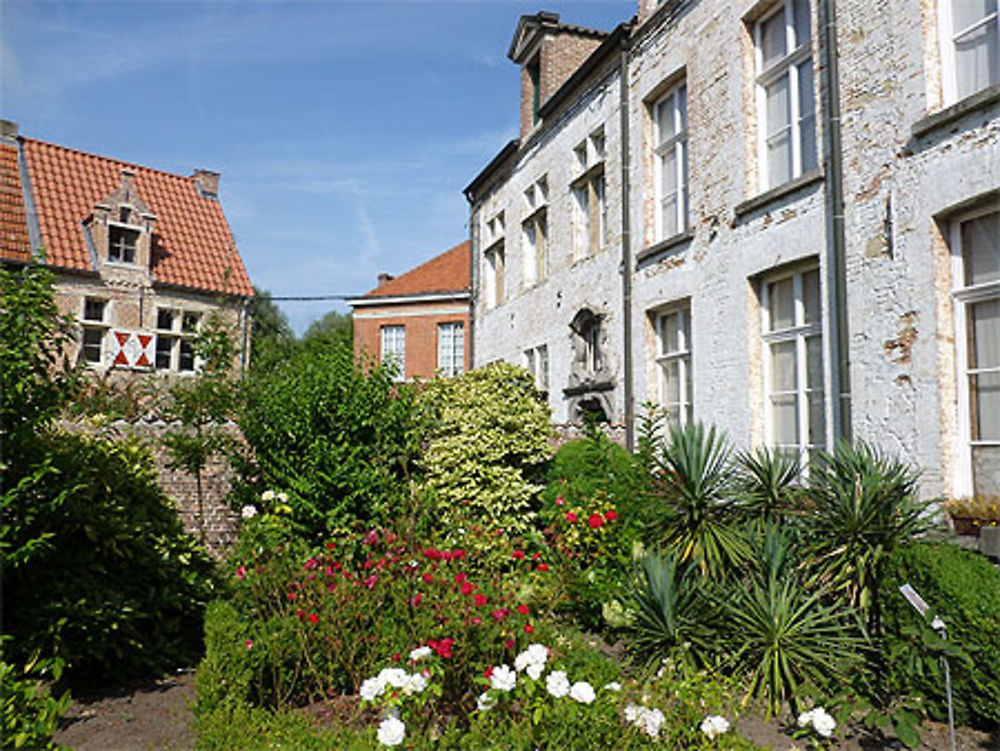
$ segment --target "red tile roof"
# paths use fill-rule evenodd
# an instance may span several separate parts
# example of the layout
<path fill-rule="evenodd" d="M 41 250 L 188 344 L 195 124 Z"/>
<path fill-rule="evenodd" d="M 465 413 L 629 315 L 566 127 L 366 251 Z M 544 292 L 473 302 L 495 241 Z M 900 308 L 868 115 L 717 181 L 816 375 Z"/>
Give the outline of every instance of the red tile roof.
<path fill-rule="evenodd" d="M 18 172 L 18 151 L 16 146 L 0 142 L 0 259 L 6 260 L 27 261 L 30 257 L 30 246 L 21 184 Z"/>
<path fill-rule="evenodd" d="M 366 293 L 362 298 L 409 296 L 425 294 L 454 292 L 458 293 L 470 291 L 470 242 L 466 241 L 458 245 L 405 273 Z"/>
<path fill-rule="evenodd" d="M 93 270 L 82 224 L 91 214 L 96 203 L 105 199 L 121 185 L 123 168 L 134 171 L 134 188 L 156 216 L 154 228 L 152 268 L 154 281 L 198 290 L 239 295 L 253 295 L 252 287 L 219 201 L 200 194 L 194 179 L 23 137 L 20 141 L 25 155 L 31 191 L 42 240 L 52 267 L 83 270 Z"/>

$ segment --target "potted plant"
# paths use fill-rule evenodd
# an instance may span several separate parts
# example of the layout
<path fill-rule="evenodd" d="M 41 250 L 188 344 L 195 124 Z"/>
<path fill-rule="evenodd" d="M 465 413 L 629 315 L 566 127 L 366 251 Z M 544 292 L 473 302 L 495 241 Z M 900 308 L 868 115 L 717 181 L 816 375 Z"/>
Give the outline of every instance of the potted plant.
<path fill-rule="evenodd" d="M 1000 525 L 1000 496 L 974 495 L 974 496 L 949 500 L 942 504 L 942 508 L 948 515 L 957 534 L 973 535 L 978 537 L 981 527 L 986 526 Z"/>

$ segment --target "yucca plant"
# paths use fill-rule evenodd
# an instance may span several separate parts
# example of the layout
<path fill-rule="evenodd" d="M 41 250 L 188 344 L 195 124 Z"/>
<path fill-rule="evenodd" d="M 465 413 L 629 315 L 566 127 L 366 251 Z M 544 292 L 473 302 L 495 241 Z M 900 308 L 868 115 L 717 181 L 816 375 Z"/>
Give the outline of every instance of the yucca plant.
<path fill-rule="evenodd" d="M 775 450 L 766 446 L 762 446 L 753 451 L 743 452 L 737 457 L 739 497 L 739 507 L 742 514 L 757 525 L 780 522 L 788 509 L 792 507 L 802 489 L 799 483 L 801 476 L 801 465 L 797 455 Z"/>
<path fill-rule="evenodd" d="M 734 524 L 735 509 L 733 476 L 734 472 L 729 444 L 722 434 L 698 422 L 669 428 L 669 442 L 655 455 L 658 488 L 663 503 L 653 509 L 653 517 L 650 521 L 651 543 L 664 545 L 674 552 L 680 564 L 694 562 L 702 573 L 718 578 L 746 560 L 749 552 L 746 540 Z"/>
<path fill-rule="evenodd" d="M 860 660 L 862 642 L 853 632 L 841 608 L 823 603 L 823 591 L 806 588 L 794 574 L 781 577 L 759 576 L 735 586 L 726 604 L 728 628 L 727 640 L 739 645 L 730 659 L 733 666 L 748 677 L 747 698 L 764 698 L 769 714 L 779 712 L 785 701 L 797 715 L 803 690 L 809 687 L 824 687 L 844 679 L 848 669 Z"/>
<path fill-rule="evenodd" d="M 860 607 L 867 613 L 869 631 L 876 639 L 881 633 L 879 587 L 886 559 L 898 546 L 915 538 L 933 527 L 933 521 L 926 512 L 930 503 L 918 500 L 918 473 L 903 462 L 887 457 L 876 448 L 864 442 L 853 444 L 840 443 L 832 454 L 822 452 L 811 472 L 808 495 L 811 508 L 806 520 L 816 558 L 829 584 L 842 593 L 850 604 Z"/>
<path fill-rule="evenodd" d="M 645 554 L 638 562 L 625 605 L 630 617 L 625 630 L 625 639 L 633 655 L 643 662 L 652 663 L 676 653 L 686 645 L 690 645 L 697 653 L 706 647 L 708 634 L 707 624 L 713 620 L 709 613 L 708 600 L 702 596 L 703 582 L 699 577 L 680 565 L 672 554 L 658 551 Z"/>

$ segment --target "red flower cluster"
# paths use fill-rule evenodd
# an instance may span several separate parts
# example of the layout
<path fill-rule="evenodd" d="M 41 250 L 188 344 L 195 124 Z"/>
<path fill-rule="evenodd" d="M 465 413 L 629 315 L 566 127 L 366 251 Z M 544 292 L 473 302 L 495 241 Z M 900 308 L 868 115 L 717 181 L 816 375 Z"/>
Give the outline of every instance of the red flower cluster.
<path fill-rule="evenodd" d="M 450 551 L 441 551 L 431 547 L 423 549 L 422 554 L 427 558 L 433 560 L 442 560 L 446 561 L 455 560 L 460 560 L 465 557 L 466 553 L 465 549 L 457 549 Z"/>
<path fill-rule="evenodd" d="M 427 646 L 431 647 L 435 652 L 439 656 L 446 659 L 452 657 L 452 648 L 456 641 L 452 638 L 445 638 L 440 640 L 436 640 L 432 639 L 427 642 Z"/>

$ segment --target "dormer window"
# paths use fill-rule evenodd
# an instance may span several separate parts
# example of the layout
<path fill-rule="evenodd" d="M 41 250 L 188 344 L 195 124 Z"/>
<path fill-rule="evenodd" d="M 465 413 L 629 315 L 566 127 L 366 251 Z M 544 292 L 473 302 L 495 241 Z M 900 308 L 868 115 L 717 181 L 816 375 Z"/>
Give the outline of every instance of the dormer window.
<path fill-rule="evenodd" d="M 139 230 L 121 226 L 111 223 L 108 228 L 109 238 L 108 261 L 132 264 L 135 262 L 139 236 Z M 123 208 L 123 212 L 128 210 Z"/>

